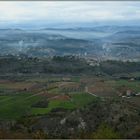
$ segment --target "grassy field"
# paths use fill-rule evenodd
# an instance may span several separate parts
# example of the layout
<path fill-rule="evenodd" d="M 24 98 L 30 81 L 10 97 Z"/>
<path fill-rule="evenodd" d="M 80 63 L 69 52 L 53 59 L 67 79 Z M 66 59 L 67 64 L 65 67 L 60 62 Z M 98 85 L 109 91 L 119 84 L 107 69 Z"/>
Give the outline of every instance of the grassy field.
<path fill-rule="evenodd" d="M 31 108 L 32 104 L 40 100 L 43 97 L 36 96 L 32 96 L 32 94 L 26 93 L 22 93 L 24 94 L 15 95 L 9 96 L 11 95 L 5 96 L 0 96 L 0 119 L 16 119 L 24 115 L 28 114 L 31 110 Z"/>
<path fill-rule="evenodd" d="M 71 99 L 66 101 L 64 100 L 53 100 L 49 102 L 48 108 L 33 108 L 32 110 L 32 114 L 36 115 L 39 114 L 45 114 L 49 112 L 53 109 L 57 108 L 72 109 L 83 107 L 85 105 L 86 105 L 91 102 L 96 100 L 96 97 L 93 96 L 86 93 L 74 93 L 70 95 L 71 97 Z"/>
<path fill-rule="evenodd" d="M 34 104 L 46 98 L 46 99 L 48 98 L 46 94 L 46 96 L 37 95 L 32 93 L 26 93 L 28 92 L 22 93 L 24 92 L 13 95 L 1 95 L 0 98 L 0 119 L 17 119 L 21 117 L 21 116 L 30 115 L 38 115 L 45 114 L 49 113 L 52 109 L 59 108 L 70 109 L 74 109 L 82 107 L 87 104 L 95 100 L 95 97 L 92 96 L 86 93 L 75 93 L 75 92 L 70 94 L 70 99 L 68 100 L 58 100 L 54 99 L 50 100 L 49 101 L 48 107 L 44 108 L 33 107 Z M 53 93 L 56 92 L 58 97 L 62 95 L 57 93 L 58 88 L 56 91 L 52 90 L 52 93 L 50 92 L 49 94 L 53 94 L 52 95 L 52 97 L 57 95 Z"/>

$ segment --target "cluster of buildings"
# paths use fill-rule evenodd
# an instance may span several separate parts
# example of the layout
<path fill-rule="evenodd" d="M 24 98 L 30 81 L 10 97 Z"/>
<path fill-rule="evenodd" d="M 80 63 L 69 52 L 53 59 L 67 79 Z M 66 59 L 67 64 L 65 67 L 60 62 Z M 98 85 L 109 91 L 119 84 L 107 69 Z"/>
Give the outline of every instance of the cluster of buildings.
<path fill-rule="evenodd" d="M 126 97 L 130 98 L 128 97 L 139 96 L 140 96 L 140 92 L 137 93 L 129 89 L 124 92 L 120 93 L 119 97 L 120 95 L 122 98 Z"/>

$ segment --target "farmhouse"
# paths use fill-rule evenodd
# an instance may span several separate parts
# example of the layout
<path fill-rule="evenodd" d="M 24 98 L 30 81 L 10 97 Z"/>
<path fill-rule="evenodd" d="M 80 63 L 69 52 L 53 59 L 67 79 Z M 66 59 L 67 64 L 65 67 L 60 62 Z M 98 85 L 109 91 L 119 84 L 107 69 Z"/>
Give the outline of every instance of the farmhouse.
<path fill-rule="evenodd" d="M 127 90 L 126 92 L 126 96 L 131 96 L 133 94 L 131 90 Z"/>
<path fill-rule="evenodd" d="M 133 93 L 135 92 L 130 89 L 128 89 L 123 92 L 121 92 L 119 96 L 126 97 L 128 97 L 136 95 L 137 94 Z"/>

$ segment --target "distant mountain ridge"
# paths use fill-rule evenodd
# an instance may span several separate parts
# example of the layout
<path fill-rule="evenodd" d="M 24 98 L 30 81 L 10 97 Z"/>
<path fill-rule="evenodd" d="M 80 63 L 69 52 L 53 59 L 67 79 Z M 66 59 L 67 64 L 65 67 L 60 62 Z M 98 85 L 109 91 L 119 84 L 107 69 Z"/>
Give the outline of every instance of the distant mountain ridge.
<path fill-rule="evenodd" d="M 87 57 L 87 56 L 94 57 L 109 59 L 139 59 L 140 57 L 140 27 L 138 26 L 100 26 L 102 27 L 84 28 L 62 28 L 64 29 L 56 28 L 48 28 L 32 30 L 12 29 L 0 29 L 0 55 L 10 55 L 8 54 L 16 55 L 23 54 L 28 55 L 34 57 L 44 57 L 58 55 L 75 55 Z"/>

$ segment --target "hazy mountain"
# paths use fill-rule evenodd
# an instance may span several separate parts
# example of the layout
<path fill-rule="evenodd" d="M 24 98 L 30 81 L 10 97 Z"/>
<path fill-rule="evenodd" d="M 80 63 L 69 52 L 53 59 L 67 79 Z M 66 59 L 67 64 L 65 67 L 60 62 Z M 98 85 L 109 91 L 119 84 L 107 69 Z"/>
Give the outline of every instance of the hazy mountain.
<path fill-rule="evenodd" d="M 37 30 L 32 30 L 10 29 L 0 29 L 0 55 L 6 55 L 10 54 L 14 55 L 25 54 L 31 56 L 44 57 L 48 56 L 59 55 L 67 55 L 72 54 L 82 56 L 90 56 L 106 58 L 121 59 L 131 59 L 140 58 L 140 28 L 137 26 L 102 26 L 100 27 L 75 28 L 62 28 L 64 29 L 56 28 L 45 28 Z"/>

